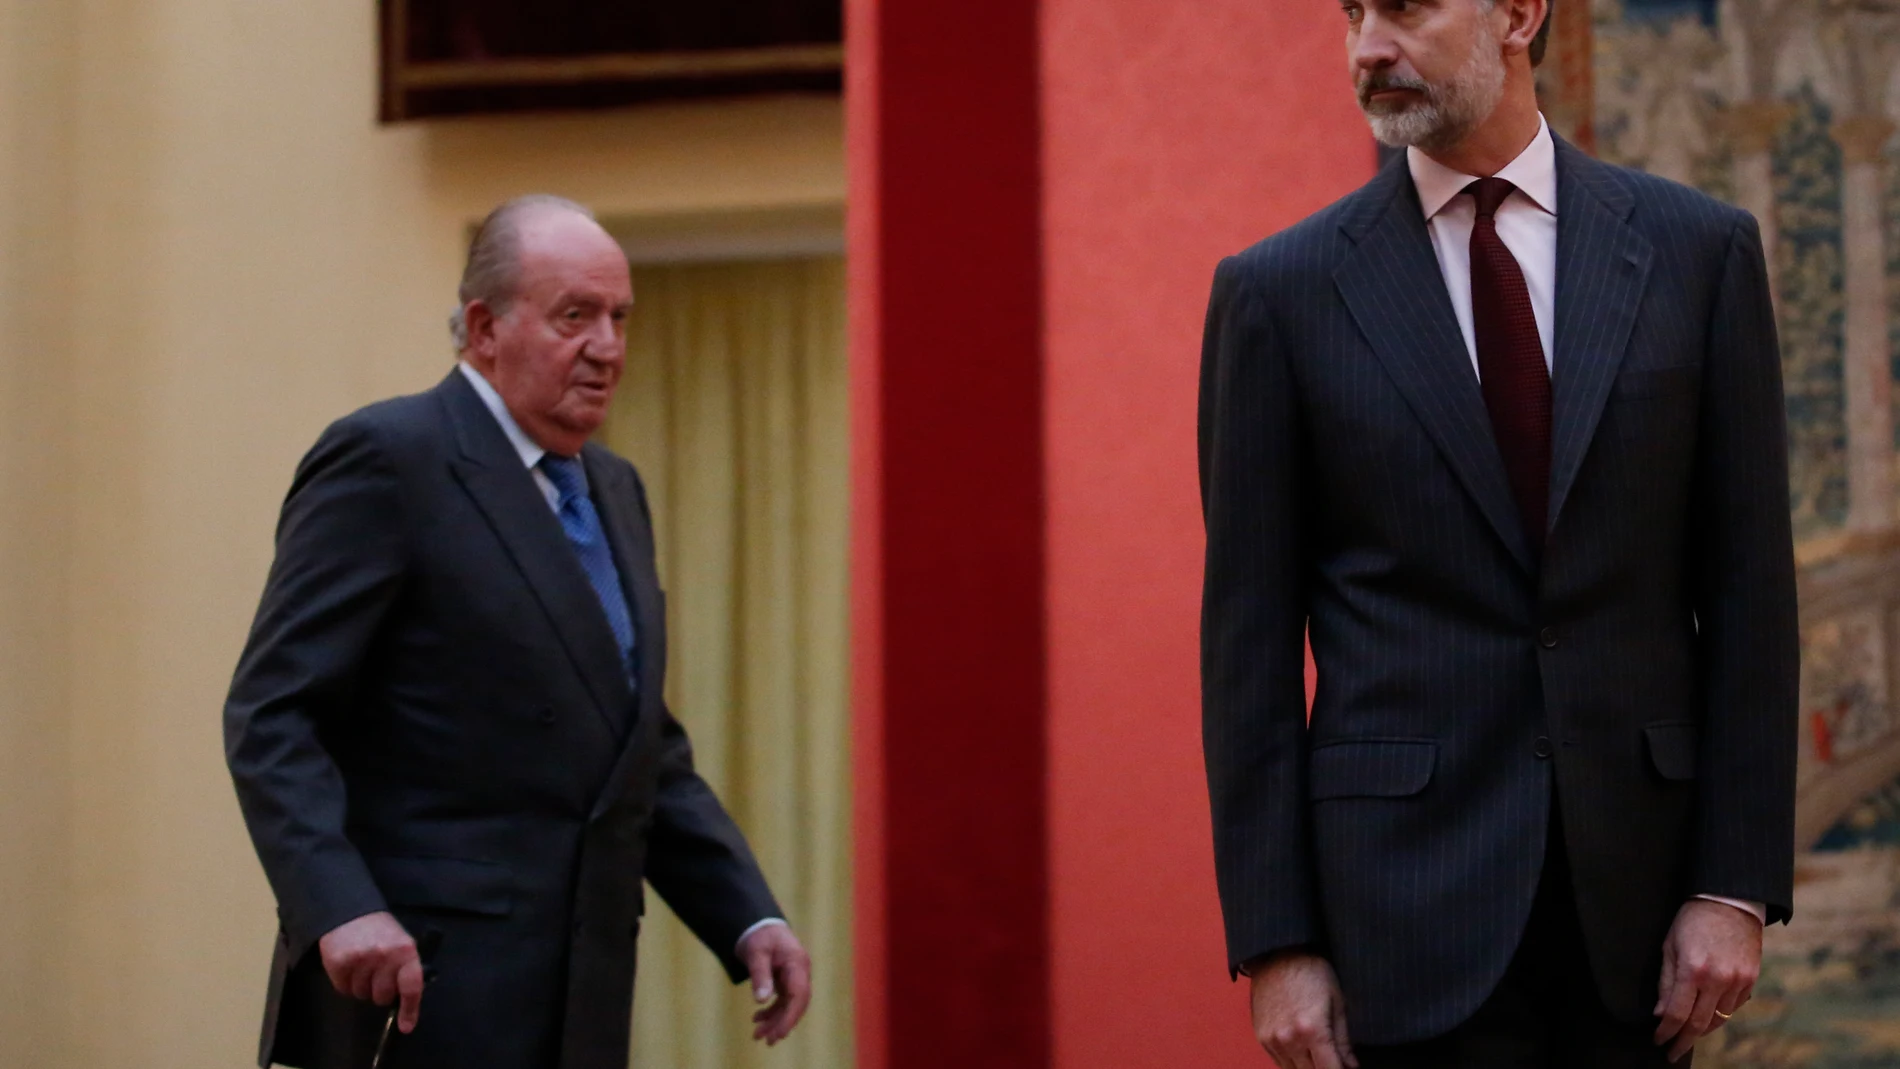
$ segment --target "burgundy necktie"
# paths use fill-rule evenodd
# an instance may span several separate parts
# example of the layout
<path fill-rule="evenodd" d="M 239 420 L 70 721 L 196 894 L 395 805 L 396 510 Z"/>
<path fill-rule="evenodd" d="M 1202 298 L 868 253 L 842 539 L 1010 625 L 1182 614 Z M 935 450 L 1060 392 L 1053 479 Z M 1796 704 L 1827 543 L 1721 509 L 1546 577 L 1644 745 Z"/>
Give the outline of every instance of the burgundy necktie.
<path fill-rule="evenodd" d="M 1497 233 L 1495 212 L 1516 187 L 1500 178 L 1482 178 L 1466 188 L 1478 204 L 1470 245 L 1472 317 L 1482 391 L 1530 545 L 1541 554 L 1547 523 L 1552 401 L 1550 377 L 1526 283 L 1519 265 Z"/>

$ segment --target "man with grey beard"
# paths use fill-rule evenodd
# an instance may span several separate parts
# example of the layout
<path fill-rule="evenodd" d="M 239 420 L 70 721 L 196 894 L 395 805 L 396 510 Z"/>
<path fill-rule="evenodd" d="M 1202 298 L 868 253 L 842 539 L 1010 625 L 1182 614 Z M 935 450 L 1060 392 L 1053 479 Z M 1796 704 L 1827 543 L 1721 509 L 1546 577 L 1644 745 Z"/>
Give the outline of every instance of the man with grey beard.
<path fill-rule="evenodd" d="M 1200 389 L 1200 474 L 1207 539 L 1203 618 L 1203 733 L 1230 969 L 1250 977 L 1255 1035 L 1283 1069 L 1633 1067 L 1679 1063 L 1748 1000 L 1759 970 L 1763 926 L 1790 917 L 1798 649 L 1780 362 L 1758 229 L 1751 216 L 1675 184 L 1597 162 L 1552 134 L 1538 110 L 1532 79 L 1548 35 L 1549 0 L 1343 0 L 1351 74 L 1377 139 L 1406 151 L 1357 193 L 1219 265 L 1207 316 Z M 1303 647 L 1309 642 L 1318 679 L 1308 719 Z"/>

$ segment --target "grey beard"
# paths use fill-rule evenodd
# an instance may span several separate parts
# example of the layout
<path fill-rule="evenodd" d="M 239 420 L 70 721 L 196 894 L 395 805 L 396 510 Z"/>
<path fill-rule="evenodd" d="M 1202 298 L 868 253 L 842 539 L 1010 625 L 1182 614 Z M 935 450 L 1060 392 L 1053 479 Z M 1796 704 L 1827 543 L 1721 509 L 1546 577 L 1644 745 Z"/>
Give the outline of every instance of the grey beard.
<path fill-rule="evenodd" d="M 1396 148 L 1416 146 L 1424 150 L 1434 150 L 1456 142 L 1464 131 L 1449 131 L 1442 108 L 1435 101 L 1427 100 L 1402 110 L 1379 114 L 1368 112 L 1367 116 L 1374 138 L 1385 146 Z"/>
<path fill-rule="evenodd" d="M 1506 70 L 1496 41 L 1481 33 L 1470 57 L 1450 82 L 1439 87 L 1404 80 L 1404 84 L 1422 87 L 1424 99 L 1408 107 L 1392 110 L 1375 110 L 1361 94 L 1361 104 L 1377 141 L 1392 148 L 1414 146 L 1428 152 L 1446 149 L 1461 141 L 1490 115 L 1502 97 Z"/>

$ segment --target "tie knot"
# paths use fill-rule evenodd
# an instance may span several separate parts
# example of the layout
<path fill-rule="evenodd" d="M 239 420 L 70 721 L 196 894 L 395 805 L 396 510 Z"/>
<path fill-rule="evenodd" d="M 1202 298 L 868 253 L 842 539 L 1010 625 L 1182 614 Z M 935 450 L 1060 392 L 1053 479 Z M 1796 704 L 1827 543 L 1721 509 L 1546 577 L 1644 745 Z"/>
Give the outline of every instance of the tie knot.
<path fill-rule="evenodd" d="M 1492 218 L 1505 199 L 1517 188 L 1511 182 L 1500 178 L 1492 177 L 1477 180 L 1466 187 L 1465 191 L 1473 195 L 1477 204 L 1477 217 L 1482 218 Z"/>
<path fill-rule="evenodd" d="M 587 494 L 587 485 L 584 469 L 578 458 L 564 457 L 549 453 L 543 456 L 538 465 L 556 489 L 563 503 Z"/>

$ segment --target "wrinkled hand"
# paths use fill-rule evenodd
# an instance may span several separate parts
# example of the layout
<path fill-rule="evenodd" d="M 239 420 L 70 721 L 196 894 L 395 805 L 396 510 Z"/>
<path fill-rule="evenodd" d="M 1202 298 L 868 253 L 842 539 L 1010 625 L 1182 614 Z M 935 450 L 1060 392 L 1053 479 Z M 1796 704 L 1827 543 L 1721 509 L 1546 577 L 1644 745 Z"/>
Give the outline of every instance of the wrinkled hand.
<path fill-rule="evenodd" d="M 1357 1069 L 1359 1063 L 1351 1049 L 1342 994 L 1333 969 L 1324 958 L 1302 950 L 1279 953 L 1254 968 L 1251 978 L 1251 1012 L 1256 1038 L 1281 1069 Z"/>
<path fill-rule="evenodd" d="M 323 935 L 318 943 L 322 964 L 335 989 L 345 996 L 385 1006 L 401 999 L 397 1023 L 401 1033 L 411 1033 L 417 1023 L 424 986 L 424 974 L 415 942 L 391 913 L 377 912 L 352 920 Z"/>
<path fill-rule="evenodd" d="M 1726 904 L 1698 899 L 1687 902 L 1680 910 L 1664 945 L 1664 959 L 1655 1014 L 1661 1019 L 1654 1040 L 1659 1046 L 1673 1042 L 1667 1055 L 1671 1064 L 1680 1060 L 1701 1037 L 1717 1029 L 1750 998 L 1759 973 L 1762 953 L 1762 925 L 1755 917 Z"/>
<path fill-rule="evenodd" d="M 804 1015 L 811 998 L 811 967 L 809 955 L 787 925 L 774 924 L 759 929 L 746 937 L 738 952 L 749 970 L 755 1001 L 761 1004 L 770 1003 L 754 1015 L 754 1040 L 764 1040 L 769 1047 L 786 1038 Z"/>

